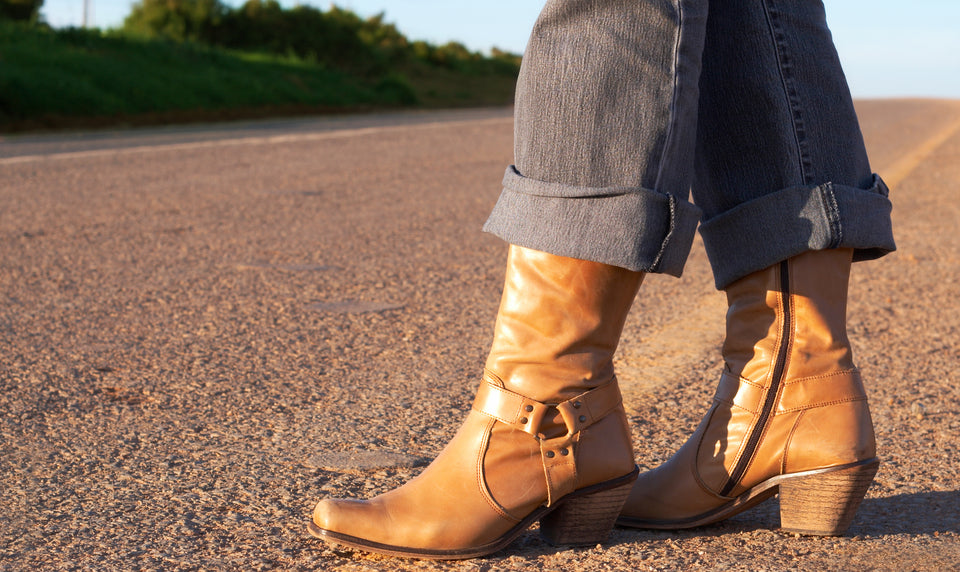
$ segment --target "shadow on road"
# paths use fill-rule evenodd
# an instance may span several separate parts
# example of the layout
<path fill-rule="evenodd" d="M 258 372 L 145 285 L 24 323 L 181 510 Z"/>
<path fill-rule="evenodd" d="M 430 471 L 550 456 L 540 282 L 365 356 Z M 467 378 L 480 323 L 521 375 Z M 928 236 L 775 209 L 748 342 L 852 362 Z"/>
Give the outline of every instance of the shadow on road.
<path fill-rule="evenodd" d="M 918 535 L 951 532 L 960 532 L 960 490 L 948 491 L 912 493 L 882 498 L 865 499 L 858 512 L 855 522 L 858 534 L 878 535 L 901 534 Z"/>
<path fill-rule="evenodd" d="M 933 535 L 944 533 L 960 533 L 960 490 L 955 491 L 923 492 L 904 494 L 880 498 L 868 498 L 863 501 L 846 536 Z M 718 524 L 671 533 L 682 536 L 704 535 L 709 536 L 720 536 L 764 529 L 775 530 L 779 528 L 779 504 L 776 498 Z M 668 534 L 649 531 L 651 535 Z"/>
<path fill-rule="evenodd" d="M 950 491 L 907 493 L 888 497 L 864 499 L 846 536 L 935 535 L 939 533 L 960 533 L 960 490 Z M 779 500 L 775 498 L 719 524 L 684 531 L 683 534 L 697 534 L 715 536 L 766 529 L 775 530 L 779 528 Z"/>

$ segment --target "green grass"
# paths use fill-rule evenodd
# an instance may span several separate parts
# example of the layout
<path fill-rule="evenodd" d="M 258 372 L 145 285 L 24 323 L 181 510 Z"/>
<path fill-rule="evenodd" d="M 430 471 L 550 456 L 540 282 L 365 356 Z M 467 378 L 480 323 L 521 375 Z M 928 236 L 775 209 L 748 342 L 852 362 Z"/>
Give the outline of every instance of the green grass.
<path fill-rule="evenodd" d="M 228 51 L 196 45 L 134 39 L 97 31 L 71 30 L 56 31 L 0 21 L 0 130 L 12 130 L 121 123 L 147 123 L 279 114 L 330 112 L 416 106 L 439 107 L 509 103 L 515 79 L 504 75 L 471 76 L 421 65 L 373 78 L 355 77 L 307 61 L 264 54 Z"/>

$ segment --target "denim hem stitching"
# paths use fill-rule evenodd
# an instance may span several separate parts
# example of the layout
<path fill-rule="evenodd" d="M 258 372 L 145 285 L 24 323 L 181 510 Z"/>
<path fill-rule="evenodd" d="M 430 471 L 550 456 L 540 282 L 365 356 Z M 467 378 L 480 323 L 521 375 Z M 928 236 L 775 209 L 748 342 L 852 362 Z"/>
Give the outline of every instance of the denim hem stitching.
<path fill-rule="evenodd" d="M 833 249 L 838 247 L 842 242 L 843 236 L 843 232 L 838 203 L 834 192 L 832 183 L 827 183 L 819 187 L 821 201 L 829 228 L 831 240 L 827 246 L 828 249 Z"/>
<path fill-rule="evenodd" d="M 655 258 L 651 264 L 651 271 L 655 272 L 660 269 L 661 262 L 666 252 L 677 225 L 677 215 L 676 200 L 674 196 L 668 194 L 669 222 L 668 229 L 661 244 L 661 246 Z"/>

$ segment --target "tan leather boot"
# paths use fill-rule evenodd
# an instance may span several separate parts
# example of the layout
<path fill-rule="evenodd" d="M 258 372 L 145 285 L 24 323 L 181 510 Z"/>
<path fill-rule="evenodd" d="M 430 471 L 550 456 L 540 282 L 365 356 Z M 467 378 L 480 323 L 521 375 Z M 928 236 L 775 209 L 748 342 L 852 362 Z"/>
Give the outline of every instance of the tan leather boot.
<path fill-rule="evenodd" d="M 642 279 L 642 273 L 511 246 L 504 289 L 492 347 L 478 394 L 465 423 L 439 456 L 418 476 L 400 488 L 369 500 L 323 500 L 316 506 L 309 532 L 325 540 L 378 553 L 420 558 L 449 559 L 477 557 L 500 550 L 539 519 L 543 537 L 556 544 L 596 544 L 610 531 L 638 473 L 612 362 L 624 321 Z"/>
<path fill-rule="evenodd" d="M 831 250 L 806 253 L 734 282 L 728 289 L 727 337 L 722 350 L 726 363 L 712 406 L 693 435 L 671 459 L 638 479 L 617 523 L 624 526 L 659 529 L 681 529 L 717 522 L 738 513 L 780 492 L 781 527 L 786 531 L 817 535 L 840 535 L 847 529 L 878 467 L 872 423 L 859 372 L 854 366 L 845 324 L 847 287 L 852 255 L 851 250 Z"/>

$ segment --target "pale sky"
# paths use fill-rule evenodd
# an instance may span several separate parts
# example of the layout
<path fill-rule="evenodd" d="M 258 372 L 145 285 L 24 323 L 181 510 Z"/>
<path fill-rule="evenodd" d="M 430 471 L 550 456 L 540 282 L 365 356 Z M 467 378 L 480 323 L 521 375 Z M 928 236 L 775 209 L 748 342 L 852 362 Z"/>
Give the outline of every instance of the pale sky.
<path fill-rule="evenodd" d="M 826 0 L 828 18 L 854 97 L 894 97 L 911 96 L 960 98 L 960 0 Z M 521 54 L 531 27 L 544 1 L 540 0 L 487 0 L 482 2 L 461 0 L 342 0 L 335 3 L 365 16 L 385 12 L 387 21 L 394 23 L 408 38 L 425 40 L 439 44 L 452 40 L 460 41 L 473 50 L 486 51 L 493 46 Z M 56 27 L 82 24 L 84 0 L 45 0 L 43 13 L 50 24 Z M 91 24 L 103 28 L 118 27 L 129 10 L 134 0 L 89 0 L 92 5 Z M 305 1 L 325 10 L 331 2 Z M 294 5 L 294 0 L 280 0 L 284 6 Z M 225 0 L 232 5 L 242 4 L 242 0 Z"/>

